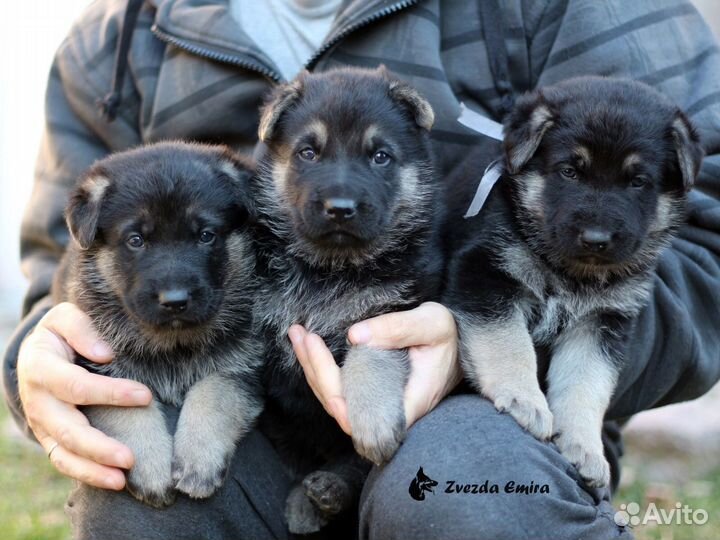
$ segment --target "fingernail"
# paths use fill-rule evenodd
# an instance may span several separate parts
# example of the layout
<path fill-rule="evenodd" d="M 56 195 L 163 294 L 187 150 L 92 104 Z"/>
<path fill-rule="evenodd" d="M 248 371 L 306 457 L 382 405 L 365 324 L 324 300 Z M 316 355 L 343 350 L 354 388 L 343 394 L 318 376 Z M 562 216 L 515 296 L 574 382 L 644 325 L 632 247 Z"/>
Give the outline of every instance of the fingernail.
<path fill-rule="evenodd" d="M 102 341 L 98 341 L 93 345 L 92 352 L 96 357 L 105 358 L 112 356 L 113 352 L 109 345 Z"/>
<path fill-rule="evenodd" d="M 115 455 L 115 461 L 118 467 L 126 469 L 130 469 L 131 462 L 125 452 L 117 452 Z"/>
<path fill-rule="evenodd" d="M 138 388 L 130 391 L 130 397 L 133 401 L 145 403 L 151 396 L 146 388 Z"/>
<path fill-rule="evenodd" d="M 357 345 L 362 344 L 366 344 L 370 342 L 372 338 L 371 332 L 370 325 L 364 322 L 356 324 L 350 328 L 349 333 L 349 337 L 351 342 Z"/>
<path fill-rule="evenodd" d="M 302 340 L 302 335 L 299 329 L 299 328 L 293 326 L 289 329 L 288 334 L 289 339 L 290 339 L 293 344 L 299 344 Z"/>
<path fill-rule="evenodd" d="M 123 485 L 122 480 L 114 476 L 107 476 L 104 480 L 105 485 L 110 489 L 114 489 L 117 490 L 122 489 Z"/>

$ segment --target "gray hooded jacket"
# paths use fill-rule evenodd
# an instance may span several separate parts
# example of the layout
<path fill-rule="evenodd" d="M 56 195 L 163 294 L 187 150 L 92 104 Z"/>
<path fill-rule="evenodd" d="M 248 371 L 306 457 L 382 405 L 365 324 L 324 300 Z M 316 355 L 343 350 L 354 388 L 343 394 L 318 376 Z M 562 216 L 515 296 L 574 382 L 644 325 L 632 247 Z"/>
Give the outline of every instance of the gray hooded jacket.
<path fill-rule="evenodd" d="M 356 0 L 344 2 L 324 44 L 306 67 L 317 72 L 340 65 L 375 66 L 381 63 L 413 85 L 433 103 L 437 121 L 431 135 L 443 172 L 459 161 L 472 145 L 489 141 L 457 124 L 460 102 L 497 120 L 505 108 L 509 85 L 518 93 L 583 73 L 636 78 L 655 87 L 678 103 L 698 126 L 707 153 L 696 189 L 692 193 L 688 223 L 658 266 L 653 298 L 639 321 L 626 371 L 622 375 L 610 414 L 614 418 L 702 394 L 720 377 L 720 55 L 710 31 L 693 6 L 687 0 L 478 0 Z M 34 188 L 21 229 L 22 267 L 31 284 L 24 305 L 24 318 L 7 351 L 3 370 L 7 401 L 18 423 L 27 429 L 17 394 L 15 367 L 20 340 L 50 306 L 47 297 L 53 275 L 69 237 L 62 214 L 70 190 L 79 174 L 96 160 L 112 152 L 154 141 L 179 138 L 228 144 L 249 153 L 257 141 L 258 108 L 265 93 L 281 79 L 271 61 L 230 17 L 227 2 L 208 0 L 145 0 L 128 34 L 127 70 L 112 108 L 117 117 L 111 123 L 99 115 L 97 102 L 112 89 L 127 1 L 97 0 L 88 8 L 57 52 L 47 89 L 45 134 L 37 164 Z"/>

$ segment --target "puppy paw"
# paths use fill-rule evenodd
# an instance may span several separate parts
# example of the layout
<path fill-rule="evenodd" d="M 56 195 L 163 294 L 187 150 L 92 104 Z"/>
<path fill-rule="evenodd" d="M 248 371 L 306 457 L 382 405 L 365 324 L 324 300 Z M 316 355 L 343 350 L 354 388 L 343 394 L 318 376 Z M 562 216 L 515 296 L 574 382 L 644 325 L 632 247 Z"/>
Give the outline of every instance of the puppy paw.
<path fill-rule="evenodd" d="M 320 531 L 328 522 L 328 518 L 314 503 L 306 494 L 304 486 L 298 485 L 293 488 L 287 498 L 285 512 L 285 517 L 290 533 L 295 534 L 305 535 Z"/>
<path fill-rule="evenodd" d="M 589 447 L 586 443 L 572 437 L 560 433 L 556 437 L 554 441 L 560 451 L 577 469 L 581 477 L 588 486 L 601 488 L 610 484 L 610 468 L 602 450 L 602 444 L 597 449 Z"/>
<path fill-rule="evenodd" d="M 350 423 L 352 427 L 352 437 L 354 448 L 361 456 L 377 465 L 381 465 L 389 461 L 393 456 L 406 436 L 406 425 L 404 413 L 392 419 L 385 415 L 373 416 L 365 414 L 350 418 Z"/>
<path fill-rule="evenodd" d="M 190 450 L 176 446 L 172 467 L 172 478 L 176 489 L 195 499 L 201 499 L 210 497 L 221 487 L 224 482 L 228 467 L 229 456 L 214 456 L 200 450 L 201 448 Z"/>
<path fill-rule="evenodd" d="M 495 406 L 499 411 L 508 413 L 524 428 L 539 440 L 549 440 L 553 432 L 553 416 L 545 396 L 538 390 L 533 392 L 519 393 L 499 393 L 493 400 Z"/>
<path fill-rule="evenodd" d="M 126 486 L 129 493 L 134 497 L 144 503 L 157 508 L 164 508 L 174 503 L 176 494 L 170 472 L 170 464 L 157 463 L 153 465 L 146 462 L 138 462 L 127 474 L 127 479 Z"/>
<path fill-rule="evenodd" d="M 302 483 L 306 495 L 319 510 L 327 516 L 331 516 L 339 514 L 350 507 L 353 499 L 351 489 L 347 482 L 341 477 L 333 472 L 325 471 L 316 471 L 307 475 L 304 479 Z"/>
<path fill-rule="evenodd" d="M 409 375 L 409 361 L 406 349 L 390 351 L 360 346 L 351 348 L 341 369 L 343 389 L 347 404 L 348 418 L 352 431 L 353 444 L 359 455 L 376 464 L 380 465 L 390 460 L 406 436 L 406 423 L 404 405 L 404 394 L 406 382 Z"/>

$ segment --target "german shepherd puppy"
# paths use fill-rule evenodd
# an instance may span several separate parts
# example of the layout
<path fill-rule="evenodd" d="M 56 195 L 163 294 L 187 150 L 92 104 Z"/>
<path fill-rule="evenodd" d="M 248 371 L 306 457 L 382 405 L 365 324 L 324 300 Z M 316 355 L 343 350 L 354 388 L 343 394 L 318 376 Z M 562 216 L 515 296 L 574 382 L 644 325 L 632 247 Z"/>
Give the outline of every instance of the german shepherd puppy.
<path fill-rule="evenodd" d="M 404 389 L 409 372 L 407 349 L 390 351 L 348 346 L 346 331 L 355 322 L 388 312 L 412 308 L 433 296 L 438 286 L 442 257 L 435 244 L 434 202 L 436 189 L 429 134 L 433 119 L 432 107 L 415 90 L 380 70 L 344 69 L 318 74 L 305 73 L 292 83 L 278 87 L 263 111 L 258 134 L 266 147 L 260 153 L 257 178 L 253 190 L 261 225 L 259 263 L 265 281 L 256 313 L 268 342 L 265 382 L 268 396 L 263 426 L 304 482 L 293 489 L 285 513 L 291 532 L 308 533 L 320 529 L 329 518 L 353 506 L 369 466 L 354 457 L 352 443 L 360 455 L 377 464 L 389 460 L 405 436 Z M 289 326 L 298 323 L 322 337 L 340 366 L 352 430 L 352 442 L 325 411 L 310 390 L 287 337 Z"/>
<path fill-rule="evenodd" d="M 94 164 L 78 183 L 65 214 L 72 238 L 54 285 L 54 300 L 73 302 L 89 315 L 96 330 L 111 346 L 116 356 L 112 362 L 99 366 L 78 358 L 78 362 L 98 373 L 140 381 L 150 388 L 155 399 L 146 407 L 84 406 L 84 411 L 93 426 L 128 445 L 135 455 L 135 466 L 127 472 L 127 489 L 138 499 L 157 507 L 173 503 L 176 489 L 194 498 L 210 497 L 222 483 L 237 441 L 253 424 L 261 410 L 262 343 L 251 332 L 251 313 L 256 289 L 254 248 L 247 227 L 247 184 L 252 168 L 225 148 L 182 143 L 162 143 L 115 154 Z M 182 407 L 174 436 L 168 431 L 163 413 L 164 404 Z"/>
<path fill-rule="evenodd" d="M 459 324 L 461 361 L 469 381 L 501 410 L 508 412 L 537 438 L 548 439 L 554 434 L 555 443 L 590 486 L 606 486 L 611 478 L 601 439 L 601 426 L 623 363 L 633 360 L 623 356 L 633 323 L 651 291 L 656 260 L 682 221 L 686 194 L 695 181 L 703 154 L 696 131 L 684 114 L 664 97 L 643 83 L 609 78 L 581 77 L 535 91 L 521 98 L 506 123 L 501 178 L 478 216 L 462 219 L 477 184 L 475 180 L 486 164 L 478 152 L 447 181 L 452 197 L 448 237 L 454 240 L 444 301 L 453 311 Z M 538 382 L 535 346 L 550 349 L 545 396 Z"/>

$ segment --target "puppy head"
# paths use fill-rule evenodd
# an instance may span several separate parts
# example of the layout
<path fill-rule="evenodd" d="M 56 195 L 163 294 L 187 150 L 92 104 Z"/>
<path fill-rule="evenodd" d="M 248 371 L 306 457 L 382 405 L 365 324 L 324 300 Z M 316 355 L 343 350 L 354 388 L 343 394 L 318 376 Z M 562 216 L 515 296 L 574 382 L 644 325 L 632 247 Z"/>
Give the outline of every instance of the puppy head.
<path fill-rule="evenodd" d="M 291 243 L 296 253 L 313 263 L 359 264 L 397 244 L 399 235 L 426 219 L 432 168 L 428 133 L 433 123 L 433 111 L 428 102 L 409 86 L 394 78 L 382 67 L 376 70 L 344 69 L 318 74 L 305 73 L 292 83 L 278 88 L 263 111 L 259 132 L 260 139 L 266 143 L 269 152 L 260 162 L 273 198 L 282 201 L 274 211 L 283 214 L 289 224 Z"/>
<path fill-rule="evenodd" d="M 528 94 L 519 100 L 505 127 L 505 162 L 525 231 L 537 249 L 552 263 L 578 274 L 588 275 L 635 269 L 652 263 L 681 220 L 685 194 L 692 186 L 698 173 L 703 154 L 696 131 L 682 112 L 664 97 L 646 85 L 633 81 L 584 76 Z"/>
<path fill-rule="evenodd" d="M 248 215 L 246 184 L 250 174 L 249 166 L 225 148 L 181 143 L 162 143 L 116 154 L 98 162 L 84 175 L 71 197 L 66 213 L 67 224 L 80 249 L 80 257 L 94 269 L 93 275 L 109 293 L 117 299 L 125 312 L 147 332 L 175 332 L 189 328 L 197 328 L 212 319 L 223 306 L 225 282 L 250 254 L 242 229 Z M 81 283 L 80 287 L 97 285 Z"/>

